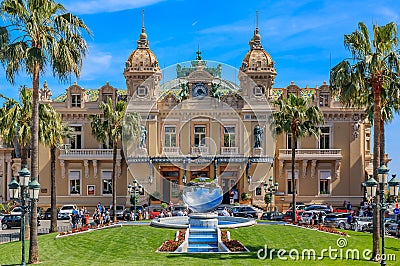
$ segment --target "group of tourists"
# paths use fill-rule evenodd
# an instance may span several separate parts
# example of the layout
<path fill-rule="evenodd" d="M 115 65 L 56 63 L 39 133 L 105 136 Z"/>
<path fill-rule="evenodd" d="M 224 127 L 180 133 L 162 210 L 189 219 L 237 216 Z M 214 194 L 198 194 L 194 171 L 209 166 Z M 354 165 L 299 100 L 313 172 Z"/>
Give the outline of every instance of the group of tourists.
<path fill-rule="evenodd" d="M 82 207 L 79 211 L 78 208 L 74 208 L 70 217 L 70 221 L 72 229 L 76 229 L 79 226 L 83 226 L 88 225 L 89 221 L 89 214 L 88 210 L 84 207 Z"/>
<path fill-rule="evenodd" d="M 106 210 L 104 206 L 99 202 L 96 207 L 93 216 L 93 221 L 97 224 L 95 225 L 107 224 L 111 222 L 110 209 Z M 111 205 L 110 208 L 112 207 Z"/>

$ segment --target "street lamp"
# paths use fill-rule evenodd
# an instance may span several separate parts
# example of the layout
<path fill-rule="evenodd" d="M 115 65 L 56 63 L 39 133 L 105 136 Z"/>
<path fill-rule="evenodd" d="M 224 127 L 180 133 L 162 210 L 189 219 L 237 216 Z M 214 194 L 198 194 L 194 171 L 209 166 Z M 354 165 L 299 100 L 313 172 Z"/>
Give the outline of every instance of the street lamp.
<path fill-rule="evenodd" d="M 129 192 L 132 196 L 133 194 L 134 202 L 134 221 L 136 221 L 136 205 L 137 193 L 142 194 L 144 191 L 144 189 L 142 185 L 138 184 L 137 180 L 135 178 L 133 181 L 133 185 L 129 184 L 128 185 L 128 194 Z"/>
<path fill-rule="evenodd" d="M 273 179 L 272 176 L 270 176 L 268 184 L 267 182 L 264 182 L 264 189 L 265 193 L 268 193 L 269 191 L 270 203 L 270 212 L 272 212 L 272 207 L 273 199 L 272 197 L 274 192 L 276 192 L 278 190 L 279 184 L 278 182 L 273 183 Z"/>
<path fill-rule="evenodd" d="M 382 246 L 381 265 L 386 265 L 385 258 L 385 236 L 384 215 L 388 207 L 388 203 L 385 199 L 384 194 L 384 189 L 386 185 L 389 185 L 389 191 L 390 195 L 397 196 L 396 191 L 398 194 L 399 186 L 400 182 L 396 178 L 394 174 L 393 177 L 388 183 L 387 178 L 389 170 L 382 162 L 381 165 L 377 170 L 378 175 L 379 179 L 378 183 L 374 178 L 370 178 L 365 182 L 363 184 L 366 188 L 368 196 L 372 197 L 380 195 L 379 205 L 373 207 L 377 207 L 380 212 L 381 218 L 380 222 L 381 226 Z M 379 183 L 379 191 L 376 190 Z"/>
<path fill-rule="evenodd" d="M 25 225 L 26 223 L 25 216 L 28 211 L 30 206 L 30 202 L 34 200 L 38 200 L 39 197 L 40 185 L 34 177 L 30 182 L 30 173 L 25 164 L 23 167 L 19 172 L 18 171 L 20 184 L 16 180 L 14 176 L 11 181 L 8 185 L 10 198 L 15 200 L 19 200 L 21 204 L 22 213 L 21 214 L 21 226 L 20 233 L 22 244 L 22 261 L 21 265 L 26 265 L 25 258 Z"/>

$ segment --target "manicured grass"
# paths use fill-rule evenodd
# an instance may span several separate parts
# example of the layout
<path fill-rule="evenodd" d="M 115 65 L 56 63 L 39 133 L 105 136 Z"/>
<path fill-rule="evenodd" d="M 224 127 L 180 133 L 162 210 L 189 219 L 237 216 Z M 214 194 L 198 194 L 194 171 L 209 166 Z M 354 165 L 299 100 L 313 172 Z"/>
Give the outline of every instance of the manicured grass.
<path fill-rule="evenodd" d="M 39 236 L 40 265 L 171 265 L 295 265 L 379 265 L 362 258 L 358 260 L 331 260 L 328 253 L 324 253 L 323 260 L 301 260 L 301 252 L 305 249 L 314 249 L 319 257 L 322 249 L 338 248 L 336 241 L 340 236 L 289 226 L 275 225 L 257 225 L 250 227 L 230 230 L 232 239 L 240 240 L 251 252 L 239 254 L 184 254 L 156 253 L 155 251 L 164 241 L 174 238 L 176 230 L 153 228 L 149 226 L 126 226 L 119 228 L 101 230 L 59 239 L 55 239 L 55 234 Z M 21 255 L 21 242 L 0 244 L 0 265 L 6 265 L 20 264 Z M 300 261 L 293 261 L 286 255 L 287 261 L 280 260 L 275 252 L 273 259 L 261 260 L 257 258 L 257 250 L 263 249 L 266 244 L 269 250 L 273 248 L 277 250 L 283 248 L 288 252 L 292 249 L 298 249 L 300 253 Z M 372 248 L 372 236 L 366 233 L 348 232 L 351 236 L 347 238 L 348 245 L 343 248 L 344 252 L 348 249 L 356 249 L 360 250 Z M 387 261 L 387 265 L 398 265 L 400 260 L 400 239 L 386 238 L 386 252 L 396 254 L 397 262 Z"/>

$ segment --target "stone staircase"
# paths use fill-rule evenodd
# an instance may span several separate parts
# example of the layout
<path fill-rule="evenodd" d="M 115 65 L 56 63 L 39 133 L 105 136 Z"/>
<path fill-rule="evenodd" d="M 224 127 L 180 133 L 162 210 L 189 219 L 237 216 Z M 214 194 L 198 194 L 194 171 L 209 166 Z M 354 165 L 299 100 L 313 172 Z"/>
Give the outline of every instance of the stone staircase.
<path fill-rule="evenodd" d="M 218 235 L 217 228 L 195 227 L 191 227 L 190 229 L 189 227 L 189 232 L 187 252 L 217 252 L 219 251 L 218 246 Z"/>

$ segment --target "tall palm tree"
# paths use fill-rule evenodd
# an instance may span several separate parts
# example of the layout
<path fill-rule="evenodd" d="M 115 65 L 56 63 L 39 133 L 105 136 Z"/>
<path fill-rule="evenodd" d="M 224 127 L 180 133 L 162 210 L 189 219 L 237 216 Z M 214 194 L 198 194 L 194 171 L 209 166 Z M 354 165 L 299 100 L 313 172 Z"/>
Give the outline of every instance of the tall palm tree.
<path fill-rule="evenodd" d="M 294 223 L 296 220 L 296 193 L 295 162 L 295 157 L 297 140 L 306 136 L 313 136 L 318 137 L 320 134 L 320 125 L 324 124 L 323 114 L 322 113 L 318 106 L 309 106 L 307 101 L 302 97 L 298 97 L 291 93 L 287 98 L 275 101 L 274 103 L 278 110 L 273 113 L 273 121 L 272 125 L 278 135 L 284 133 L 291 134 L 291 164 L 292 186 L 292 199 L 293 221 Z"/>
<path fill-rule="evenodd" d="M 45 145 L 50 147 L 50 161 L 51 193 L 51 215 L 50 232 L 57 232 L 57 214 L 56 191 L 56 151 L 63 143 L 64 137 L 72 137 L 72 128 L 69 127 L 63 122 L 61 114 L 57 113 L 53 107 L 49 105 L 42 105 L 45 110 L 45 117 L 41 118 L 39 122 L 39 141 Z"/>
<path fill-rule="evenodd" d="M 387 89 L 390 95 L 394 88 L 398 88 L 400 71 L 400 63 L 398 49 L 398 42 L 397 25 L 393 22 L 387 24 L 383 26 L 373 25 L 373 38 L 370 40 L 370 35 L 368 30 L 364 23 L 360 22 L 357 30 L 350 34 L 344 35 L 344 45 L 351 52 L 352 58 L 343 60 L 339 63 L 331 70 L 330 80 L 332 93 L 338 95 L 340 100 L 347 105 L 355 107 L 364 108 L 367 104 L 368 95 L 373 95 L 373 122 L 374 128 L 373 173 L 374 179 L 378 180 L 377 168 L 382 160 L 380 151 L 381 137 L 381 125 L 382 121 L 381 116 L 381 95 Z M 373 252 L 372 257 L 376 258 L 379 252 L 379 211 L 374 207 L 373 224 Z M 379 202 L 378 197 L 375 197 L 375 205 Z"/>
<path fill-rule="evenodd" d="M 32 90 L 24 86 L 20 90 L 20 103 L 11 98 L 0 95 L 0 97 L 6 99 L 0 113 L 0 123 L 3 127 L 0 127 L 0 133 L 3 137 L 3 141 L 10 144 L 13 143 L 16 149 L 21 146 L 21 165 L 27 165 L 27 158 L 32 136 L 31 133 L 32 105 Z M 43 139 L 42 134 L 43 129 L 51 128 L 51 124 L 53 121 L 47 118 L 56 111 L 48 104 L 39 104 L 39 119 L 40 123 L 39 128 L 41 131 L 39 133 L 41 139 Z M 26 239 L 30 239 L 29 228 L 29 223 L 26 223 Z M 28 222 L 28 213 L 26 219 Z"/>
<path fill-rule="evenodd" d="M 38 130 L 39 122 L 38 118 L 39 86 L 40 75 L 44 73 L 48 64 L 52 69 L 53 75 L 57 77 L 62 81 L 67 81 L 71 73 L 79 77 L 82 64 L 82 60 L 87 50 L 86 40 L 82 37 L 82 30 L 90 35 L 90 31 L 82 20 L 70 13 L 60 4 L 52 0 L 5 0 L 0 2 L 1 16 L 10 24 L 0 28 L 0 61 L 6 66 L 6 78 L 13 84 L 15 80 L 15 75 L 22 70 L 32 77 L 33 98 L 32 111 L 32 138 L 31 173 L 33 178 L 38 177 Z M 31 203 L 31 233 L 29 255 L 29 263 L 37 263 L 39 259 L 38 255 L 37 224 L 35 220 L 37 213 L 36 201 Z"/>
<path fill-rule="evenodd" d="M 16 151 L 20 146 L 21 152 L 21 165 L 27 165 L 28 161 L 27 162 L 29 148 L 31 143 L 31 130 L 32 108 L 32 91 L 24 86 L 20 88 L 19 94 L 20 102 L 17 102 L 16 100 L 2 96 L 1 97 L 6 100 L 3 105 L 1 114 L 0 119 L 0 123 L 3 127 L 0 127 L 0 133 L 2 136 L 5 143 L 11 144 L 15 144 Z"/>
<path fill-rule="evenodd" d="M 123 129 L 130 128 L 130 132 L 132 132 L 134 136 L 139 136 L 140 126 L 139 121 L 135 115 L 127 114 L 125 118 L 126 105 L 126 101 L 117 101 L 114 106 L 112 99 L 110 97 L 107 102 L 102 102 L 99 107 L 102 111 L 102 114 L 92 115 L 90 116 L 91 122 L 92 133 L 98 141 L 106 145 L 107 147 L 112 146 L 113 151 L 112 184 L 112 195 L 113 199 L 112 203 L 113 209 L 113 215 L 112 219 L 116 222 L 117 189 L 116 166 L 116 162 L 118 143 L 122 138 L 123 133 Z M 130 123 L 129 126 L 126 122 Z"/>

